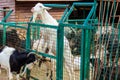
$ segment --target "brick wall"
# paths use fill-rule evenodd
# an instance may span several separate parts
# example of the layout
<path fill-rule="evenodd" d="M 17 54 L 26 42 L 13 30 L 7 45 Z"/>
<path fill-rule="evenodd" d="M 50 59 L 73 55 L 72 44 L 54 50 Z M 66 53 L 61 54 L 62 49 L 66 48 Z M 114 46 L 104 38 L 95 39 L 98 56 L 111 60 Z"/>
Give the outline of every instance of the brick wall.
<path fill-rule="evenodd" d="M 32 16 L 32 12 L 30 11 L 31 9 L 37 2 L 16 2 L 16 20 L 19 21 L 26 21 L 24 22 L 29 21 L 30 17 Z M 49 12 L 54 18 L 59 19 L 60 19 L 64 11 L 64 9 L 59 9 L 57 8 L 55 9 L 56 8 L 49 10 Z"/>
<path fill-rule="evenodd" d="M 29 21 L 29 20 L 32 15 L 31 11 L 30 11 L 33 6 L 37 3 L 39 3 L 35 1 L 29 2 L 24 2 L 26 1 L 21 2 L 14 0 L 0 0 L 0 9 L 2 9 L 7 7 L 14 10 L 10 17 L 7 21 L 17 21 L 24 22 Z M 54 18 L 59 19 L 60 19 L 64 11 L 64 9 L 61 9 L 55 8 L 50 10 L 49 11 L 49 12 Z M 4 14 L 3 12 L 0 12 L 0 20 L 3 18 Z M 55 2 L 41 2 L 44 3 L 57 3 Z M 66 3 L 65 1 L 64 3 Z"/>
<path fill-rule="evenodd" d="M 14 10 L 10 17 L 7 21 L 14 21 L 15 17 L 15 0 L 0 0 L 0 9 L 9 8 L 9 9 L 13 9 Z M 4 12 L 0 12 L 0 20 L 3 18 L 5 13 Z"/>

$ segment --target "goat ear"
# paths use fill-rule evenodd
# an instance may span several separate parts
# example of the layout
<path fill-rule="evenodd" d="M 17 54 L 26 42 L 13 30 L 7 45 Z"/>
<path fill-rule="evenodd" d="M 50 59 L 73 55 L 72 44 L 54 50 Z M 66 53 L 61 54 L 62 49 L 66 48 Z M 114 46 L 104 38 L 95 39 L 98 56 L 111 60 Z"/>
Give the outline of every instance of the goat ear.
<path fill-rule="evenodd" d="M 50 7 L 44 7 L 44 9 L 49 10 L 53 8 Z"/>

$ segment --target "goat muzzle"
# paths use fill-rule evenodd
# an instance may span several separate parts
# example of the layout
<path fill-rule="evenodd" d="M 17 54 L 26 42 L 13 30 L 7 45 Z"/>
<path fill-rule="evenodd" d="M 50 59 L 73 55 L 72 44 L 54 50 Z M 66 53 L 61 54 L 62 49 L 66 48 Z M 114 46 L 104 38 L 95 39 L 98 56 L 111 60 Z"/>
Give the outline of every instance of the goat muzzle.
<path fill-rule="evenodd" d="M 31 10 L 31 12 L 34 12 L 34 6 Z"/>

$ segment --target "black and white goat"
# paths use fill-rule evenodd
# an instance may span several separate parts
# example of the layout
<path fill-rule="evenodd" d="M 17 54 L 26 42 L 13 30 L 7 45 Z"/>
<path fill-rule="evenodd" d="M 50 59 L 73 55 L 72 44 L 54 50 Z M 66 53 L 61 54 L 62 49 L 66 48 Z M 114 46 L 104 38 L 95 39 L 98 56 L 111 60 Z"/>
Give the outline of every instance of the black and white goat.
<path fill-rule="evenodd" d="M 26 68 L 31 69 L 33 65 L 34 61 L 35 63 L 36 58 L 35 54 L 31 52 L 20 52 L 14 48 L 12 47 L 5 46 L 4 48 L 0 50 L 0 64 L 2 68 L 2 65 L 4 69 L 5 68 L 8 72 L 8 76 L 9 80 L 12 80 L 13 78 L 13 73 L 14 71 L 17 75 L 16 77 L 17 79 L 18 80 L 19 80 L 19 76 L 20 72 L 22 66 L 26 65 Z"/>

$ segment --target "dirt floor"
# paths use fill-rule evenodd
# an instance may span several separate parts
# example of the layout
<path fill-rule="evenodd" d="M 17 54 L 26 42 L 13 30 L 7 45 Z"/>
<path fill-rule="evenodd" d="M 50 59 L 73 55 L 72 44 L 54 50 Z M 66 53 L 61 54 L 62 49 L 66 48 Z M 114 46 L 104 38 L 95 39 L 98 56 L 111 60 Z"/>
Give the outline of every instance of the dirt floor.
<path fill-rule="evenodd" d="M 46 76 L 47 70 L 46 69 L 46 65 L 44 64 L 42 64 L 41 67 L 38 67 L 38 65 L 34 66 L 32 70 L 31 71 L 31 76 L 35 77 L 40 80 L 48 80 Z M 7 73 L 5 69 L 2 69 L 2 74 L 0 74 L 0 80 L 8 80 L 8 78 Z M 68 74 L 66 70 L 64 68 L 63 76 L 64 74 L 64 79 L 62 80 L 70 80 Z M 75 80 L 79 80 L 79 79 L 80 73 L 79 75 L 80 72 L 79 71 L 75 71 Z M 53 80 L 56 80 L 56 71 L 54 71 L 53 74 Z M 27 80 L 25 79 L 19 79 L 22 80 Z M 119 65 L 120 63 L 120 58 L 119 60 Z M 34 80 L 32 78 L 29 80 Z M 16 80 L 15 78 L 14 80 Z"/>
<path fill-rule="evenodd" d="M 7 80 L 8 79 L 6 74 L 6 70 L 4 69 L 2 69 L 2 74 L 0 74 L 0 80 Z"/>
<path fill-rule="evenodd" d="M 32 70 L 31 71 L 31 76 L 35 77 L 40 80 L 48 80 L 46 76 L 46 70 L 47 72 L 46 67 L 46 65 L 45 64 L 41 64 L 43 65 L 39 68 L 38 66 L 34 66 Z M 2 69 L 2 74 L 0 74 L 0 80 L 7 80 L 8 79 L 6 70 L 4 69 Z M 64 80 L 69 80 L 68 73 L 67 74 L 66 70 L 64 70 Z M 79 71 L 76 71 L 75 75 L 76 79 L 77 80 L 79 80 Z M 56 80 L 56 74 L 54 70 L 53 75 L 54 73 L 53 78 L 54 76 L 53 80 Z M 22 80 L 27 80 L 25 79 L 19 79 Z M 32 78 L 29 80 L 34 80 Z M 16 80 L 15 78 L 14 80 Z M 15 77 L 15 76 L 14 75 L 14 77 Z"/>
<path fill-rule="evenodd" d="M 41 67 L 42 68 L 36 67 L 34 67 L 32 71 L 31 75 L 38 78 L 40 80 L 48 80 L 46 76 L 46 71 L 47 73 L 46 67 L 47 66 L 43 64 Z M 64 68 L 64 73 L 63 71 L 64 77 L 63 75 L 64 79 L 65 80 L 70 80 L 68 74 Z M 76 80 L 79 80 L 79 71 L 75 71 L 75 74 Z M 56 71 L 53 71 L 53 80 L 56 80 Z M 32 79 L 31 78 L 31 80 L 32 80 Z"/>

